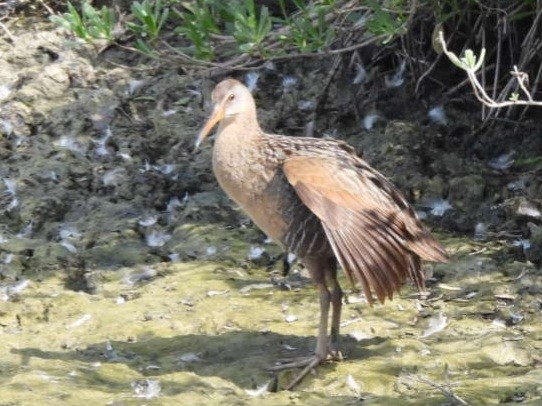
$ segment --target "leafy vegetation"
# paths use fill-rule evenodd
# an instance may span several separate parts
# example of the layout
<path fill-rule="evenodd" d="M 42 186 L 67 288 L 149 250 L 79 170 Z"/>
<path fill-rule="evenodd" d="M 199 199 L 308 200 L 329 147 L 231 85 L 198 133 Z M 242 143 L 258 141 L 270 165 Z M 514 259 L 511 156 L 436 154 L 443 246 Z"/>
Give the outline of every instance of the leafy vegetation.
<path fill-rule="evenodd" d="M 150 56 L 155 56 L 152 48 L 147 41 L 147 39 L 152 42 L 156 40 L 168 18 L 169 14 L 169 8 L 165 6 L 162 0 L 151 1 L 145 0 L 142 2 L 134 1 L 131 6 L 133 16 L 133 21 L 127 23 L 127 28 L 133 32 L 139 34 L 142 38 L 136 39 L 135 48 Z"/>
<path fill-rule="evenodd" d="M 210 60 L 214 58 L 214 48 L 211 42 L 211 34 L 220 34 L 220 29 L 215 21 L 215 17 L 213 13 L 213 1 L 199 0 L 192 3 L 183 3 L 184 12 L 174 9 L 174 12 L 181 23 L 174 31 L 184 36 L 189 41 L 190 46 L 183 49 L 194 55 L 197 59 L 204 60 Z"/>
<path fill-rule="evenodd" d="M 403 31 L 404 25 L 407 19 L 406 13 L 400 8 L 404 2 L 400 1 L 394 2 L 396 13 L 392 13 L 384 10 L 384 8 L 378 1 L 372 0 L 369 3 L 374 12 L 373 16 L 367 21 L 367 27 L 369 31 L 377 35 L 383 35 L 388 38 L 383 42 L 388 42 Z"/>
<path fill-rule="evenodd" d="M 260 7 L 260 11 L 258 15 L 254 0 L 245 0 L 242 2 L 230 2 L 224 11 L 230 14 L 233 21 L 233 26 L 230 30 L 238 44 L 240 52 L 250 52 L 257 50 L 263 54 L 262 44 L 271 30 L 271 20 L 267 6 Z"/>
<path fill-rule="evenodd" d="M 83 1 L 80 12 L 73 6 L 71 2 L 67 3 L 68 12 L 60 16 L 52 16 L 51 20 L 67 30 L 72 32 L 78 37 L 84 40 L 101 39 L 114 40 L 113 36 L 116 20 L 112 9 L 105 6 L 98 10 L 86 1 Z"/>
<path fill-rule="evenodd" d="M 107 6 L 97 10 L 85 0 L 77 7 L 68 2 L 66 14 L 54 16 L 51 20 L 83 40 L 105 39 L 112 43 L 116 41 L 115 32 L 125 33 L 139 51 L 162 60 L 176 60 L 182 63 L 206 66 L 227 65 L 229 69 L 242 69 L 262 63 L 262 60 L 330 55 L 350 52 L 354 58 L 360 58 L 359 49 L 380 45 L 375 57 L 365 57 L 373 66 L 383 61 L 408 61 L 416 95 L 420 96 L 429 83 L 441 83 L 444 91 L 449 86 L 455 91 L 462 88 L 453 76 L 430 81 L 426 80 L 442 58 L 436 35 L 441 29 L 445 32 L 449 49 L 488 48 L 486 58 L 480 62 L 477 70 L 485 82 L 480 84 L 484 88 L 491 88 L 497 104 L 515 97 L 519 91 L 524 93 L 535 92 L 527 98 L 534 97 L 542 78 L 541 58 L 539 51 L 542 34 L 542 10 L 535 0 L 512 0 L 504 3 L 494 0 L 483 2 L 467 0 L 374 0 L 355 2 L 344 0 L 280 0 L 267 6 L 256 0 L 234 0 L 227 2 L 216 0 L 147 0 L 133 2 L 130 10 L 115 11 Z M 523 80 L 532 86 L 528 89 L 518 89 L 518 82 L 507 74 L 516 64 L 519 72 L 530 73 L 534 81 Z M 492 109 L 483 114 L 486 122 L 498 114 L 510 116 L 510 111 Z M 393 62 L 387 69 L 395 70 L 398 62 Z"/>
<path fill-rule="evenodd" d="M 169 14 L 169 9 L 161 0 L 157 0 L 153 2 L 149 0 L 145 0 L 142 2 L 133 1 L 131 8 L 132 13 L 135 18 L 135 22 L 129 22 L 127 27 L 134 32 L 139 33 L 144 37 L 147 37 L 151 40 L 155 40 L 160 34 L 161 30 L 168 18 Z"/>
<path fill-rule="evenodd" d="M 289 28 L 288 32 L 280 36 L 281 41 L 292 46 L 302 52 L 310 52 L 322 50 L 332 42 L 335 35 L 334 26 L 326 22 L 326 15 L 332 11 L 333 2 L 324 3 L 320 4 L 316 3 L 310 3 L 306 4 L 299 0 L 292 0 L 299 11 L 291 15 L 288 14 L 284 0 L 280 0 L 279 3 L 283 14 L 285 25 Z"/>

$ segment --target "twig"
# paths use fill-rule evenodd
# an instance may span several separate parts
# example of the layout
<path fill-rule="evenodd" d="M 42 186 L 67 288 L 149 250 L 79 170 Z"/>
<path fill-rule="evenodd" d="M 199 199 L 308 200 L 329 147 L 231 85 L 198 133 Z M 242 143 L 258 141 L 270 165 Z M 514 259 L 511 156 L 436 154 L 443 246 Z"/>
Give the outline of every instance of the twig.
<path fill-rule="evenodd" d="M 341 55 L 336 55 L 333 62 L 331 69 L 330 69 L 319 96 L 317 99 L 316 104 L 314 111 L 314 115 L 318 116 L 321 111 L 322 111 L 326 101 L 329 88 L 341 64 L 343 56 Z"/>
<path fill-rule="evenodd" d="M 56 13 L 42 0 L 38 0 L 41 5 L 48 11 L 51 16 L 56 15 Z"/>
<path fill-rule="evenodd" d="M 105 59 L 105 62 L 117 67 L 128 70 L 133 71 L 142 72 L 146 72 L 154 70 L 157 70 L 157 67 L 140 67 L 128 66 L 111 60 Z"/>
<path fill-rule="evenodd" d="M 520 51 L 521 49 L 518 65 L 521 70 L 529 64 L 535 56 L 539 55 L 539 50 L 541 46 L 540 36 L 536 34 L 542 18 L 542 7 L 540 7 L 540 2 L 537 2 L 537 10 L 536 15 L 527 34 L 525 36 L 521 44 Z M 512 77 L 506 86 L 510 88 L 516 81 Z M 506 118 L 510 117 L 513 109 L 509 108 L 506 114 Z M 503 100 L 507 93 L 501 93 Z M 510 46 L 510 51 L 512 55 L 512 46 Z"/>
<path fill-rule="evenodd" d="M 527 268 L 523 268 L 521 272 L 517 277 L 510 279 L 510 281 L 516 281 L 524 277 L 529 271 Z"/>
<path fill-rule="evenodd" d="M 0 22 L 0 27 L 4 30 L 6 34 L 9 38 L 13 46 L 14 42 L 15 44 L 15 39 L 14 37 L 9 30 L 4 24 Z"/>
<path fill-rule="evenodd" d="M 434 60 L 430 67 L 427 69 L 425 71 L 418 79 L 415 87 L 414 92 L 418 97 L 419 95 L 419 90 L 421 83 L 433 70 L 436 67 L 442 56 L 442 54 L 439 54 Z"/>
<path fill-rule="evenodd" d="M 180 61 L 182 63 L 203 67 L 210 69 L 217 68 L 229 70 L 239 70 L 258 69 L 253 67 L 247 69 L 247 65 L 251 62 L 250 61 L 242 63 L 247 57 L 246 53 L 240 57 L 239 57 L 224 63 L 218 63 L 207 61 L 200 60 L 196 58 L 194 58 L 187 54 L 174 47 L 165 41 L 162 41 L 162 44 L 174 54 Z M 207 73 L 208 69 L 204 72 Z M 256 61 L 252 62 L 256 64 Z"/>
<path fill-rule="evenodd" d="M 542 101 L 537 101 L 533 100 L 531 95 L 527 91 L 525 83 L 528 78 L 527 74 L 518 70 L 517 66 L 513 67 L 512 76 L 518 81 L 520 88 L 529 95 L 527 100 L 520 100 L 517 94 L 513 95 L 511 100 L 507 101 L 498 102 L 489 96 L 477 78 L 476 73 L 483 64 L 485 53 L 485 49 L 483 47 L 478 61 L 471 50 L 466 50 L 465 55 L 461 60 L 453 53 L 448 50 L 441 30 L 439 33 L 439 40 L 443 48 L 443 52 L 447 55 L 451 62 L 466 72 L 476 97 L 483 104 L 491 108 L 498 108 L 521 105 L 526 106 L 533 106 L 542 107 Z"/>
<path fill-rule="evenodd" d="M 464 86 L 470 83 L 470 81 L 468 77 L 462 81 L 455 86 L 446 91 L 443 95 L 446 98 L 448 98 L 463 87 Z M 487 65 L 486 69 L 491 69 L 495 66 L 493 64 L 488 66 Z"/>
<path fill-rule="evenodd" d="M 482 87 L 485 88 L 486 86 L 486 73 L 485 64 L 485 60 L 484 58 L 482 65 L 481 75 L 482 81 Z M 486 39 L 485 30 L 483 26 L 481 27 L 482 39 L 482 48 L 485 49 L 486 47 Z M 486 108 L 485 104 L 482 104 L 482 109 L 481 114 L 482 120 L 484 120 L 486 116 Z"/>
<path fill-rule="evenodd" d="M 376 42 L 387 38 L 389 36 L 385 35 L 377 35 L 362 42 L 351 46 L 339 49 L 326 51 L 325 50 L 324 54 L 336 54 L 353 51 L 354 50 L 367 46 Z M 299 56 L 310 56 L 310 54 L 299 54 Z M 313 54 L 313 56 L 317 56 L 321 54 Z"/>
<path fill-rule="evenodd" d="M 469 78 L 466 78 L 453 87 L 449 89 L 444 93 L 444 97 L 449 97 L 460 89 L 464 86 L 469 83 Z"/>
<path fill-rule="evenodd" d="M 538 70 L 535 80 L 531 87 L 531 91 L 534 95 L 534 93 L 538 87 L 539 84 L 542 78 L 542 65 L 541 65 Z M 528 107 L 525 107 L 522 112 L 520 116 L 520 121 L 524 117 L 528 109 Z"/>
<path fill-rule="evenodd" d="M 453 393 L 452 389 L 450 384 L 442 385 L 436 383 L 426 378 L 422 377 L 412 377 L 411 375 L 410 379 L 416 380 L 429 386 L 440 391 L 445 397 L 455 405 L 463 405 L 467 406 L 470 404 L 460 397 Z"/>
<path fill-rule="evenodd" d="M 378 35 L 351 46 L 337 49 L 324 51 L 319 53 L 315 52 L 297 53 L 282 55 L 266 58 L 265 60 L 257 59 L 252 59 L 246 54 L 227 62 L 223 63 L 217 63 L 196 59 L 175 48 L 163 40 L 162 42 L 165 46 L 181 59 L 181 62 L 206 67 L 210 69 L 216 68 L 228 70 L 250 70 L 263 68 L 268 61 L 282 61 L 303 58 L 323 57 L 331 55 L 336 55 L 352 51 L 369 45 L 386 38 L 386 35 Z M 208 71 L 204 71 L 203 73 L 208 73 Z"/>
<path fill-rule="evenodd" d="M 497 30 L 497 46 L 496 61 L 494 77 L 493 84 L 492 97 L 494 100 L 497 94 L 497 87 L 499 78 L 500 70 L 500 66 L 502 46 L 502 29 L 499 27 Z"/>

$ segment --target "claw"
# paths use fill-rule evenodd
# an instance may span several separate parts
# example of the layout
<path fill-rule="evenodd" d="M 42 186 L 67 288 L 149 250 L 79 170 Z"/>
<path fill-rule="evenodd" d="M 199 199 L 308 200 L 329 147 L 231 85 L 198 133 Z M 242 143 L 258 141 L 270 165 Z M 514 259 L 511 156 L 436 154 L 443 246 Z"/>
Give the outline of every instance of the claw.
<path fill-rule="evenodd" d="M 343 361 L 344 359 L 342 353 L 338 350 L 330 350 L 328 354 L 328 359 L 330 359 L 333 361 Z"/>

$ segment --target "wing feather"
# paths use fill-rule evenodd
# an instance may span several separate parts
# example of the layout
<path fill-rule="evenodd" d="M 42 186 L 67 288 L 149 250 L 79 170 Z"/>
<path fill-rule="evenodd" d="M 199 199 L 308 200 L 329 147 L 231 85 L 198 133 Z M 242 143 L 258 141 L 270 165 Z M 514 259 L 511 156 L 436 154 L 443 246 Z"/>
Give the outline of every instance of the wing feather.
<path fill-rule="evenodd" d="M 371 291 L 375 293 L 379 301 L 383 302 L 386 297 L 391 298 L 408 277 L 412 278 L 419 289 L 423 289 L 424 280 L 420 258 L 432 261 L 447 261 L 447 253 L 424 227 L 416 216 L 413 209 L 399 191 L 383 176 L 358 158 L 346 165 L 336 158 L 328 156 L 296 156 L 287 159 L 283 166 L 284 174 L 302 201 L 322 222 L 326 235 L 339 262 L 351 280 L 355 279 L 360 282 L 369 301 L 372 302 Z"/>

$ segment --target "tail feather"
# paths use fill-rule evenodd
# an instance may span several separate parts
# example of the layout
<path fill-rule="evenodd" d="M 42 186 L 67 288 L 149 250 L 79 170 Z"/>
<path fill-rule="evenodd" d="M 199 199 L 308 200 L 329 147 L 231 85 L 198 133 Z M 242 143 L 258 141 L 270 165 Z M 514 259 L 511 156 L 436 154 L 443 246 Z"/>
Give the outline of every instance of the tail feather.
<path fill-rule="evenodd" d="M 431 235 L 422 228 L 423 238 L 414 239 L 410 236 L 398 235 L 393 231 L 397 229 L 381 227 L 381 219 L 359 212 L 350 212 L 349 219 L 341 228 L 335 229 L 323 224 L 325 232 L 335 254 L 351 281 L 356 279 L 362 286 L 368 301 L 372 304 L 373 300 L 370 291 L 374 292 L 379 301 L 383 303 L 387 298 L 392 299 L 394 293 L 399 291 L 401 287 L 408 278 L 412 279 L 419 291 L 423 291 L 425 287 L 425 279 L 421 267 L 421 259 L 438 260 L 448 259 L 445 252 Z"/>

